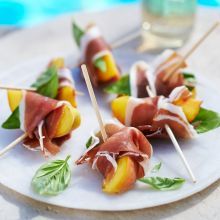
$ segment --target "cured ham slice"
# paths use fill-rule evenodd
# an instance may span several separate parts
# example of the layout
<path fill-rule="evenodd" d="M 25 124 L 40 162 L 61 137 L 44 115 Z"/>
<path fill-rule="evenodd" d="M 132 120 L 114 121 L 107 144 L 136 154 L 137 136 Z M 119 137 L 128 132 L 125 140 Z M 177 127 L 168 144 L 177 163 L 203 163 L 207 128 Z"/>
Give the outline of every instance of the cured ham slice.
<path fill-rule="evenodd" d="M 160 95 L 162 95 L 166 97 L 171 93 L 174 88 L 184 85 L 184 78 L 181 69 L 186 67 L 187 66 L 185 62 L 183 62 L 182 61 L 183 58 L 173 50 L 166 50 L 155 60 L 153 65 L 155 77 L 155 85 L 157 93 L 155 94 Z M 181 64 L 173 74 L 165 81 L 164 80 L 168 73 L 169 74 L 176 66 L 181 62 Z"/>
<path fill-rule="evenodd" d="M 85 63 L 87 65 L 92 83 L 97 86 L 99 84 L 118 80 L 120 76 L 120 72 L 116 64 L 114 59 L 109 45 L 107 44 L 102 36 L 100 31 L 97 26 L 93 25 L 89 25 L 91 26 L 88 26 L 80 40 L 80 47 L 82 55 L 81 59 L 81 63 Z"/>
<path fill-rule="evenodd" d="M 168 99 L 163 96 L 159 96 L 152 98 L 151 97 L 145 98 L 139 98 L 129 97 L 127 102 L 123 105 L 119 103 L 122 98 L 117 98 L 118 102 L 114 101 L 113 115 L 117 117 L 114 111 L 118 111 L 125 112 L 125 119 L 124 124 L 127 126 L 133 126 L 139 129 L 148 137 L 167 137 L 167 132 L 166 134 L 164 127 L 167 123 L 172 129 L 176 137 L 183 138 L 192 138 L 196 136 L 196 132 L 192 125 L 190 124 L 188 119 L 192 117 L 192 113 L 187 109 L 198 109 L 193 111 L 193 119 L 198 114 L 201 102 L 192 98 L 192 94 L 186 87 L 182 86 L 183 87 L 176 87 L 170 95 Z M 124 106 L 124 109 L 120 109 L 115 107 L 116 106 Z"/>
<path fill-rule="evenodd" d="M 164 129 L 165 124 L 167 124 L 170 126 L 176 137 L 187 139 L 192 138 L 194 138 L 197 134 L 195 130 L 191 124 L 188 121 L 181 107 L 168 102 L 167 100 L 161 97 L 158 103 L 158 111 L 154 117 L 152 125 L 153 130 L 159 128 Z M 163 131 L 163 129 L 161 133 L 165 132 Z"/>
<path fill-rule="evenodd" d="M 70 137 L 70 134 L 74 127 L 78 127 L 74 125 L 78 119 L 79 115 L 76 109 L 75 109 L 67 102 L 63 101 L 59 101 L 42 96 L 36 93 L 28 92 L 23 91 L 22 95 L 22 99 L 19 106 L 19 112 L 20 128 L 29 135 L 24 141 L 24 146 L 29 149 L 36 150 L 41 150 L 45 154 L 56 154 L 60 149 L 61 144 Z M 68 111 L 70 118 L 67 119 L 72 123 L 70 125 L 61 123 L 67 122 L 64 118 L 64 114 L 67 114 L 67 110 Z M 64 129 L 63 125 L 69 128 L 68 129 Z"/>
<path fill-rule="evenodd" d="M 144 98 L 149 96 L 148 91 L 147 93 L 146 87 L 149 86 L 153 94 L 162 95 L 168 97 L 172 90 L 179 86 L 183 86 L 185 83 L 184 77 L 182 73 L 182 69 L 186 67 L 186 63 L 182 61 L 182 57 L 173 50 L 166 50 L 150 65 L 143 61 L 139 61 L 133 64 L 129 72 L 129 82 L 130 86 L 131 96 L 137 98 Z M 175 66 L 179 64 L 181 61 L 182 63 L 172 75 L 165 81 L 164 80 L 167 75 L 173 70 Z"/>
<path fill-rule="evenodd" d="M 130 158 L 134 166 L 133 165 L 130 171 L 133 175 L 135 171 L 132 181 L 128 185 L 124 184 L 122 188 L 117 192 L 121 192 L 127 190 L 132 187 L 136 180 L 144 176 L 146 172 L 148 165 L 149 159 L 151 158 L 153 150 L 151 145 L 146 138 L 138 129 L 131 127 L 124 127 L 112 124 L 107 125 L 108 129 L 106 129 L 108 135 L 108 139 L 104 143 L 101 141 L 95 146 L 86 151 L 83 156 L 79 158 L 76 162 L 77 165 L 84 163 L 90 163 L 91 167 L 98 170 L 105 178 L 109 179 L 113 178 L 115 172 L 117 172 L 118 165 L 117 162 L 120 158 L 126 157 Z"/>
<path fill-rule="evenodd" d="M 155 94 L 156 90 L 155 92 L 155 85 L 154 87 L 155 82 L 154 81 L 153 70 L 146 62 L 142 61 L 137 61 L 139 62 L 134 63 L 131 68 L 129 73 L 130 81 L 129 79 L 130 84 L 131 96 L 133 97 L 142 98 L 147 97 L 149 96 L 147 91 L 146 88 L 147 86 L 151 86 L 150 87 Z"/>

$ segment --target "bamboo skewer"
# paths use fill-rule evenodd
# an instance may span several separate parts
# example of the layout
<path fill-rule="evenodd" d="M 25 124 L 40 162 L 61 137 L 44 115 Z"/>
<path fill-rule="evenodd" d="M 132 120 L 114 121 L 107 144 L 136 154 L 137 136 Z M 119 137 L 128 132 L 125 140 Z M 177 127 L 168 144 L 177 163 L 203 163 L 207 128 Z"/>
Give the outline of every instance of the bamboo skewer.
<path fill-rule="evenodd" d="M 27 133 L 25 133 L 23 134 L 8 145 L 1 150 L 0 152 L 0 156 L 4 155 L 4 154 L 13 148 L 19 143 L 22 141 L 28 136 Z"/>
<path fill-rule="evenodd" d="M 174 74 L 187 58 L 189 58 L 193 53 L 207 38 L 219 25 L 220 23 L 218 22 L 217 22 L 213 24 L 206 32 L 191 48 L 182 58 L 182 60 L 173 67 L 169 73 L 168 71 L 168 74 L 163 78 L 163 82 L 166 82 L 172 75 L 173 74 Z"/>
<path fill-rule="evenodd" d="M 180 146 L 177 141 L 172 130 L 169 126 L 170 125 L 165 124 L 165 129 L 173 144 L 184 165 L 190 177 L 195 184 L 196 180 L 196 179 L 189 164 L 184 155 L 180 147 Z M 147 88 L 146 87 L 148 93 L 150 97 L 155 97 L 155 93 L 154 95 L 153 93 L 149 87 L 148 85 Z"/>
<path fill-rule="evenodd" d="M 129 42 L 130 42 L 130 41 L 135 39 L 141 35 L 141 31 L 139 30 L 135 32 L 130 34 L 131 35 L 128 35 L 120 39 L 115 42 L 114 41 L 111 45 L 111 48 L 114 49 L 120 47 L 125 44 Z"/>
<path fill-rule="evenodd" d="M 5 90 L 23 90 L 35 92 L 36 90 L 36 88 L 27 87 L 23 87 L 11 86 L 6 86 L 0 85 L 0 89 Z"/>
<path fill-rule="evenodd" d="M 104 142 L 107 140 L 107 135 L 105 129 L 105 128 L 101 114 L 99 110 L 99 109 L 96 98 L 94 92 L 89 76 L 87 68 L 85 64 L 84 64 L 82 65 L 81 66 L 81 67 L 85 80 L 88 90 L 93 107 L 96 114 L 97 119 L 99 124 L 102 137 Z"/>
<path fill-rule="evenodd" d="M 36 90 L 38 89 L 31 87 L 24 87 L 10 86 L 4 86 L 0 85 L 0 91 L 1 89 L 4 90 L 24 90 L 34 92 L 38 91 Z M 76 94 L 80 96 L 83 96 L 84 94 L 84 93 L 79 91 L 75 91 Z"/>

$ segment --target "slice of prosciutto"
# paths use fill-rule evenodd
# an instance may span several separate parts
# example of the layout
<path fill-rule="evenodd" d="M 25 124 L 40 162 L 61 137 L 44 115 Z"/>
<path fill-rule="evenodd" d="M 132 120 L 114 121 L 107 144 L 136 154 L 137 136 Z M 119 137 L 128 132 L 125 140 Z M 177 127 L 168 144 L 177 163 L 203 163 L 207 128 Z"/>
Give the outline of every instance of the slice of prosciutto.
<path fill-rule="evenodd" d="M 108 138 L 104 143 L 101 141 L 97 144 L 88 149 L 76 162 L 77 165 L 84 163 L 89 163 L 93 169 L 97 169 L 105 178 L 110 175 L 108 173 L 116 172 L 117 168 L 117 160 L 125 156 L 129 156 L 135 164 L 135 178 L 132 182 L 131 185 L 135 184 L 136 179 L 138 179 L 146 175 L 148 164 L 153 152 L 151 145 L 143 134 L 137 129 L 133 127 L 125 127 L 120 125 L 112 124 L 108 124 L 106 129 Z M 128 188 L 120 190 L 123 191 Z"/>
<path fill-rule="evenodd" d="M 166 77 L 169 72 L 172 71 L 175 66 L 180 62 L 182 62 L 182 57 L 173 50 L 165 50 L 161 55 L 156 58 L 152 65 L 148 65 L 145 61 L 139 61 L 133 64 L 129 72 L 129 79 L 131 95 L 136 98 L 141 98 L 148 97 L 149 95 L 145 87 L 149 86 L 153 94 L 162 95 L 168 97 L 172 90 L 176 88 L 185 84 L 185 81 L 182 73 L 182 69 L 186 67 L 186 63 L 184 62 L 177 68 L 176 72 L 169 77 L 165 83 L 163 78 Z"/>
<path fill-rule="evenodd" d="M 85 63 L 86 64 L 89 71 L 91 82 L 96 86 L 99 84 L 118 80 L 120 76 L 120 72 L 116 64 L 111 51 L 110 47 L 105 41 L 100 31 L 96 25 L 89 25 L 85 31 L 84 35 L 81 37 L 80 42 L 80 47 L 82 55 L 81 56 L 81 63 Z M 105 65 L 105 70 L 100 69 L 96 64 L 97 59 L 101 62 L 102 62 L 102 66 Z"/>
<path fill-rule="evenodd" d="M 163 96 L 157 96 L 153 98 L 149 97 L 147 98 L 139 98 L 129 97 L 126 107 L 125 112 L 125 126 L 131 126 L 135 127 L 139 129 L 148 137 L 167 137 L 167 134 L 164 128 L 165 124 L 169 125 L 173 131 L 176 137 L 182 138 L 186 139 L 195 137 L 197 133 L 193 127 L 188 121 L 181 107 L 174 104 L 176 100 L 182 99 L 183 100 L 191 97 L 191 93 L 189 91 L 186 87 L 182 86 L 183 87 L 176 87 L 170 95 L 168 99 Z"/>
<path fill-rule="evenodd" d="M 156 94 L 158 95 L 162 95 L 166 97 L 168 97 L 172 90 L 179 86 L 185 85 L 184 84 L 184 78 L 181 70 L 187 66 L 185 62 L 182 62 L 183 58 L 183 57 L 174 51 L 172 50 L 166 50 L 154 61 L 153 65 L 155 78 L 155 82 Z M 173 74 L 165 81 L 164 82 L 164 78 L 181 62 L 181 64 Z"/>
<path fill-rule="evenodd" d="M 148 86 L 152 89 L 153 93 L 156 93 L 155 86 L 155 81 L 153 73 L 153 69 L 145 62 L 143 61 L 139 61 L 135 63 L 134 63 L 131 68 L 129 73 L 129 77 L 131 96 L 134 97 L 141 98 L 148 97 L 149 95 L 146 89 L 147 85 Z"/>
<path fill-rule="evenodd" d="M 60 151 L 60 147 L 64 141 L 70 138 L 71 130 L 69 133 L 62 136 L 55 136 L 57 130 L 63 113 L 63 109 L 65 105 L 70 105 L 70 103 L 62 101 L 58 101 L 47 97 L 42 96 L 36 93 L 24 91 L 22 91 L 22 99 L 19 106 L 19 111 L 20 129 L 27 133 L 28 137 L 24 141 L 24 146 L 32 150 L 40 150 L 46 155 L 50 154 L 54 155 Z"/>

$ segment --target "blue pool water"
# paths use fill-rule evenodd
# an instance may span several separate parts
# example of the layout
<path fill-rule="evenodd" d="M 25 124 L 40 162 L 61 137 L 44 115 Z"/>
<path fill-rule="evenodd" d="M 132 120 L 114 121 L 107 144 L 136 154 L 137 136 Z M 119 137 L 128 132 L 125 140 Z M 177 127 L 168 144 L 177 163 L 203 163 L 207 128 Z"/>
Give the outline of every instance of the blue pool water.
<path fill-rule="evenodd" d="M 135 3 L 139 2 L 141 0 L 80 0 L 0 0 L 0 25 L 28 26 L 39 23 L 53 17 L 64 13 L 77 11 L 84 10 L 98 10 L 122 4 Z M 212 6 L 220 6 L 220 0 L 199 0 L 199 3 L 202 4 Z"/>

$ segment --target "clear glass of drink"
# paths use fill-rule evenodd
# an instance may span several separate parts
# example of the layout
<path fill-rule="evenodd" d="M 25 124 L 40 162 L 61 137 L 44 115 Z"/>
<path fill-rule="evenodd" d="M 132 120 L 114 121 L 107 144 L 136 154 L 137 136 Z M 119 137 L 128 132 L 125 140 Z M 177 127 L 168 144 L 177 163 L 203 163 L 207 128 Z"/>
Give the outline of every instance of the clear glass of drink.
<path fill-rule="evenodd" d="M 143 41 L 142 48 L 149 49 L 165 48 L 167 47 L 174 48 L 182 46 L 189 36 L 192 30 L 195 16 L 197 0 L 142 0 L 143 22 L 142 29 L 143 27 Z"/>

